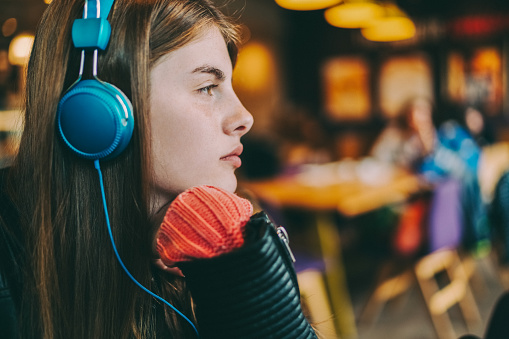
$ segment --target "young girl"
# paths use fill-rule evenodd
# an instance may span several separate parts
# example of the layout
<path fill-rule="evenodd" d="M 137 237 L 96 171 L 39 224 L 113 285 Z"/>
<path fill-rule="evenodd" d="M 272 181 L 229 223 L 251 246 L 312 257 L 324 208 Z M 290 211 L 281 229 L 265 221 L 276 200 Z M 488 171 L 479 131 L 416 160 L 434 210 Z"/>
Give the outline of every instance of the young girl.
<path fill-rule="evenodd" d="M 285 243 L 276 235 L 276 230 L 262 213 L 251 217 L 252 205 L 233 193 L 237 185 L 234 170 L 240 166 L 241 138 L 252 127 L 252 118 L 239 101 L 232 88 L 232 67 L 235 63 L 238 39 L 237 27 L 208 0 L 116 0 L 88 1 L 54 0 L 43 15 L 35 40 L 27 72 L 24 130 L 18 154 L 12 166 L 0 171 L 0 289 L 4 297 L 0 301 L 0 332 L 4 338 L 171 338 L 208 338 L 314 338 L 315 334 L 302 314 L 295 275 Z M 99 122 L 81 123 L 97 115 L 97 107 L 87 96 L 65 112 L 65 100 L 72 101 L 70 93 L 91 79 L 100 87 L 113 87 L 121 116 L 118 128 L 126 127 L 125 149 L 108 150 L 105 155 L 88 154 L 76 145 L 76 136 L 88 129 L 93 133 L 85 148 L 102 140 L 104 133 L 95 129 Z M 99 27 L 99 39 L 91 44 L 100 52 L 81 51 L 80 44 L 86 49 L 92 27 Z M 102 35 L 109 27 L 99 16 L 111 24 L 111 36 L 105 45 Z M 73 132 L 68 132 L 66 122 L 70 114 L 76 120 Z M 80 21 L 72 28 L 76 19 L 87 20 L 97 10 L 96 23 Z M 85 27 L 84 35 L 74 33 Z"/>

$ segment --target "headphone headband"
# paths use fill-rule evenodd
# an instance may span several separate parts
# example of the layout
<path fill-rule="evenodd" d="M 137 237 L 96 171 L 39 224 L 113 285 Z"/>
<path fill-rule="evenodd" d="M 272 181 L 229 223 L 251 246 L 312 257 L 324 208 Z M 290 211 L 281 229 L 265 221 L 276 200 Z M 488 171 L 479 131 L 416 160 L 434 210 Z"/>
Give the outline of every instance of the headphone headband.
<path fill-rule="evenodd" d="M 83 14 L 83 19 L 92 18 L 98 18 L 107 19 L 112 7 L 114 0 L 85 0 L 85 8 Z"/>
<path fill-rule="evenodd" d="M 111 32 L 111 27 L 107 19 L 112 7 L 114 0 L 86 0 L 82 19 L 76 19 L 73 24 L 72 29 L 72 39 L 75 47 L 85 49 L 99 49 L 104 50 L 108 44 Z"/>

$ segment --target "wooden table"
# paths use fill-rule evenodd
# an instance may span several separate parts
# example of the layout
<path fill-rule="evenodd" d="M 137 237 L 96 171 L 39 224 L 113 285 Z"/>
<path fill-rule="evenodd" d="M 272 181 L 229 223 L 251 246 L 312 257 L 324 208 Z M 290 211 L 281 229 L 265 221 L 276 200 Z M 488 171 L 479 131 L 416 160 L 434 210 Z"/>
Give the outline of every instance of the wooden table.
<path fill-rule="evenodd" d="M 307 184 L 299 179 L 297 175 L 289 176 L 283 176 L 267 180 L 252 182 L 242 182 L 241 186 L 250 190 L 259 198 L 282 207 L 298 207 L 320 211 L 329 211 L 334 210 L 347 217 L 351 217 L 365 213 L 387 205 L 404 201 L 425 187 L 417 176 L 400 170 L 396 170 L 390 179 L 374 184 L 365 183 L 358 179 L 338 182 L 323 183 L 318 185 Z"/>

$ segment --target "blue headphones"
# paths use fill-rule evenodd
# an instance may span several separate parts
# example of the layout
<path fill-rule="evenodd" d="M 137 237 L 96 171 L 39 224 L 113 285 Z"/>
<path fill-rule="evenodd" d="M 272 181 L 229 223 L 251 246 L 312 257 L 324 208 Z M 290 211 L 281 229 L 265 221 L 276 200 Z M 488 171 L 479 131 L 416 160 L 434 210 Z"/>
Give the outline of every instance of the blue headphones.
<path fill-rule="evenodd" d="M 124 93 L 113 85 L 100 80 L 97 76 L 97 60 L 98 50 L 104 50 L 108 44 L 112 28 L 106 19 L 115 0 L 85 0 L 85 6 L 82 19 L 75 19 L 72 28 L 72 38 L 75 47 L 82 49 L 79 77 L 63 96 L 58 105 L 57 118 L 58 132 L 67 146 L 78 155 L 86 159 L 95 160 L 111 159 L 118 155 L 127 147 L 132 135 L 134 124 L 132 104 Z M 83 73 L 85 58 L 85 51 L 93 51 L 93 80 L 81 80 Z"/>
<path fill-rule="evenodd" d="M 94 165 L 98 172 L 104 211 L 109 235 L 115 255 L 122 268 L 131 280 L 140 288 L 172 309 L 189 323 L 199 339 L 198 330 L 192 321 L 167 301 L 149 290 L 135 279 L 124 264 L 117 250 L 111 229 L 100 162 L 100 160 L 110 160 L 119 154 L 127 147 L 132 135 L 134 124 L 132 104 L 124 93 L 116 87 L 97 78 L 97 61 L 98 49 L 105 50 L 112 30 L 107 18 L 112 7 L 114 0 L 85 0 L 83 19 L 76 19 L 73 24 L 72 35 L 74 46 L 82 49 L 79 76 L 72 86 L 68 89 L 58 104 L 57 123 L 60 135 L 67 146 L 78 155 L 86 159 L 94 160 Z M 93 50 L 93 80 L 81 80 L 83 74 L 85 55 L 85 50 Z"/>

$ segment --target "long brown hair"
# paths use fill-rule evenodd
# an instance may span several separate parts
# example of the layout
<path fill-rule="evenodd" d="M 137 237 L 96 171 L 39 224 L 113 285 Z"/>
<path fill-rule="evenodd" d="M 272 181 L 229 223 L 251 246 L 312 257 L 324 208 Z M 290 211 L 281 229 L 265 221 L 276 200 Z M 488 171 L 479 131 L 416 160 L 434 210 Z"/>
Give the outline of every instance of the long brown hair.
<path fill-rule="evenodd" d="M 174 337 L 192 337 L 192 328 L 170 310 L 165 309 L 163 317 L 162 305 L 132 283 L 116 261 L 108 235 L 97 174 L 91 161 L 80 159 L 69 151 L 58 138 L 55 127 L 55 116 L 59 99 L 67 88 L 76 80 L 79 66 L 79 52 L 71 46 L 71 28 L 73 21 L 82 15 L 84 1 L 54 0 L 43 15 L 35 40 L 27 72 L 24 130 L 18 154 L 11 171 L 10 186 L 11 195 L 19 211 L 27 256 L 26 260 L 20 325 L 24 338 L 151 338 L 161 329 Z M 160 57 L 192 41 L 206 28 L 215 25 L 222 32 L 234 64 L 237 50 L 238 36 L 236 26 L 208 0 L 117 0 L 109 17 L 113 32 L 108 48 L 100 54 L 98 77 L 119 87 L 130 98 L 134 108 L 135 128 L 130 144 L 120 156 L 102 164 L 104 180 L 113 235 L 124 263 L 139 282 L 163 297 L 193 320 L 191 299 L 181 279 L 165 275 L 151 265 L 151 238 L 153 234 L 149 221 L 148 194 L 152 169 L 149 156 L 150 135 L 148 117 L 150 88 L 149 73 Z"/>

